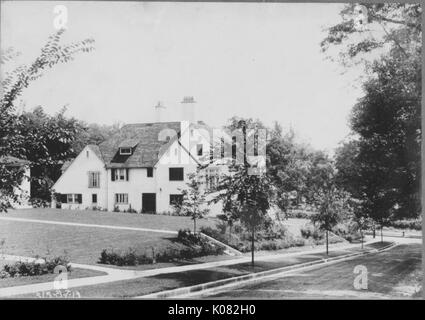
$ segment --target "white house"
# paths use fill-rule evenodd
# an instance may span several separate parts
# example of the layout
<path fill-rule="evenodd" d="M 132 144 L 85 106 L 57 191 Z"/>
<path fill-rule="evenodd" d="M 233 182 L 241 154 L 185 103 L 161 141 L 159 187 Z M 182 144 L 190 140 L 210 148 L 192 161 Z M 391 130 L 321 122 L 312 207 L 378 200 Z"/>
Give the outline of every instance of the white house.
<path fill-rule="evenodd" d="M 173 201 L 181 201 L 182 190 L 187 187 L 188 174 L 195 172 L 197 167 L 210 162 L 211 141 L 210 137 L 211 129 L 202 122 L 179 121 L 177 122 L 165 122 L 130 124 L 123 126 L 120 132 L 108 140 L 99 145 L 88 145 L 81 152 L 67 167 L 53 186 L 53 191 L 56 196 L 51 206 L 69 209 L 78 209 L 97 208 L 112 211 L 116 209 L 123 210 L 133 209 L 139 212 L 169 212 L 173 210 L 172 205 Z M 213 183 L 223 166 L 209 165 L 203 172 L 203 176 L 208 183 Z"/>

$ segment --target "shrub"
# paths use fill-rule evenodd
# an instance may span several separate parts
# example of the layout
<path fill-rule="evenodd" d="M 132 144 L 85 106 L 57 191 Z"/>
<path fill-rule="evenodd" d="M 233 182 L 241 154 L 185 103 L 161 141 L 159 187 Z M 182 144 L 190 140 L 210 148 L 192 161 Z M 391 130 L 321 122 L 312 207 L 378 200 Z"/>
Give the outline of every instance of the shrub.
<path fill-rule="evenodd" d="M 181 249 L 173 248 L 169 248 L 161 252 L 153 253 L 147 256 L 146 252 L 138 253 L 135 249 L 131 248 L 124 252 L 117 252 L 105 249 L 100 253 L 99 263 L 121 266 L 131 266 L 143 264 L 152 264 L 154 260 L 157 262 L 169 262 L 183 260 L 187 260 L 207 255 L 216 255 L 223 254 L 224 250 L 225 249 L 212 243 L 198 234 L 194 234 L 187 230 L 179 230 L 177 237 L 177 241 L 185 245 L 185 247 Z"/>
<path fill-rule="evenodd" d="M 287 232 L 287 230 L 283 225 L 276 223 L 270 224 L 268 228 L 262 232 L 257 233 L 255 244 L 255 250 L 278 250 L 296 246 L 301 246 L 305 245 L 304 239 L 299 238 L 295 238 Z M 222 242 L 229 246 L 234 248 L 241 252 L 247 252 L 251 251 L 251 239 L 250 241 L 251 234 L 245 230 L 244 230 L 242 226 L 238 224 L 234 225 L 231 233 L 226 233 L 226 229 L 222 223 L 218 223 L 217 228 L 205 227 L 201 227 L 201 232 Z"/>
<path fill-rule="evenodd" d="M 42 274 L 54 273 L 55 266 L 61 265 L 66 267 L 69 272 L 71 269 L 69 261 L 66 257 L 55 257 L 50 259 L 46 258 L 44 259 L 45 263 L 28 262 L 24 262 L 20 261 L 10 265 L 8 264 L 4 266 L 2 271 L 0 271 L 0 278 L 12 277 L 29 276 L 44 275 Z"/>
<path fill-rule="evenodd" d="M 313 226 L 309 224 L 308 224 L 303 227 L 300 230 L 302 237 L 306 239 L 312 239 L 316 241 L 321 240 L 324 238 L 324 233 L 319 230 Z"/>
<path fill-rule="evenodd" d="M 118 206 L 116 205 L 115 204 L 113 211 L 114 212 L 120 212 L 120 210 Z"/>
<path fill-rule="evenodd" d="M 31 198 L 29 202 L 33 208 L 49 208 L 51 203 L 43 199 L 39 198 Z"/>
<path fill-rule="evenodd" d="M 418 230 L 418 231 L 422 230 L 422 220 L 420 219 L 412 219 L 410 220 L 401 220 L 391 221 L 388 223 L 388 227 L 392 227 L 398 229 L 407 229 Z"/>

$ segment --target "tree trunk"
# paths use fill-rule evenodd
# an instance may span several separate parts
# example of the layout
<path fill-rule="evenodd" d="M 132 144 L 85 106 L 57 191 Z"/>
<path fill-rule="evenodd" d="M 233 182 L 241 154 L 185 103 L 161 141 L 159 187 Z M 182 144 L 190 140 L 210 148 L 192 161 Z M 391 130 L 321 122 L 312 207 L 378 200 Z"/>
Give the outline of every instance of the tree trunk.
<path fill-rule="evenodd" d="M 364 237 L 362 229 L 360 229 L 361 239 L 361 247 L 363 250 L 364 246 Z"/>
<path fill-rule="evenodd" d="M 251 262 L 253 268 L 254 266 L 254 238 L 255 230 L 256 229 L 252 228 L 251 246 L 251 251 L 252 260 Z"/>
<path fill-rule="evenodd" d="M 196 234 L 196 218 L 193 219 L 194 223 L 194 234 Z"/>
<path fill-rule="evenodd" d="M 328 230 L 326 230 L 326 254 L 327 256 L 329 252 L 328 245 L 329 247 L 328 238 Z"/>
<path fill-rule="evenodd" d="M 381 224 L 381 244 L 383 241 L 383 224 Z"/>
<path fill-rule="evenodd" d="M 376 232 L 375 225 L 374 223 L 372 227 L 373 231 L 373 238 L 374 240 L 376 236 Z"/>

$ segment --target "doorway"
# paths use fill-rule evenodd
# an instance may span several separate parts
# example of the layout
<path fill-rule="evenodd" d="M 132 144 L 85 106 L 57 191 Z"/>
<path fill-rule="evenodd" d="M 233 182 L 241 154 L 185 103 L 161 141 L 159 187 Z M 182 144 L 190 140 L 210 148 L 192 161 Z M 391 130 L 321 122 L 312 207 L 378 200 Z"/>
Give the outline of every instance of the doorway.
<path fill-rule="evenodd" d="M 143 193 L 142 196 L 142 212 L 145 213 L 156 213 L 156 194 L 154 193 Z"/>

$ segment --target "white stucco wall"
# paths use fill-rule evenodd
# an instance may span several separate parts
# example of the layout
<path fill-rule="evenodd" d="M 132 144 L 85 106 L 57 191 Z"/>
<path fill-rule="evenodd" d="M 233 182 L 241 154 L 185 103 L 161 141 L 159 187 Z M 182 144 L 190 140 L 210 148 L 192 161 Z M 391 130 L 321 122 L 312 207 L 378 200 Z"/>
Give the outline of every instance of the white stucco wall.
<path fill-rule="evenodd" d="M 82 194 L 82 204 L 75 204 L 63 203 L 61 208 L 70 209 L 84 209 L 93 207 L 92 198 L 92 194 L 97 194 L 97 206 L 103 208 L 107 208 L 107 186 L 108 188 L 107 173 L 103 162 L 89 147 L 85 147 L 75 159 L 64 173 L 58 180 L 53 187 L 54 192 L 65 194 Z M 89 171 L 100 172 L 100 188 L 89 188 Z M 55 207 L 56 203 L 53 201 L 51 206 Z"/>

